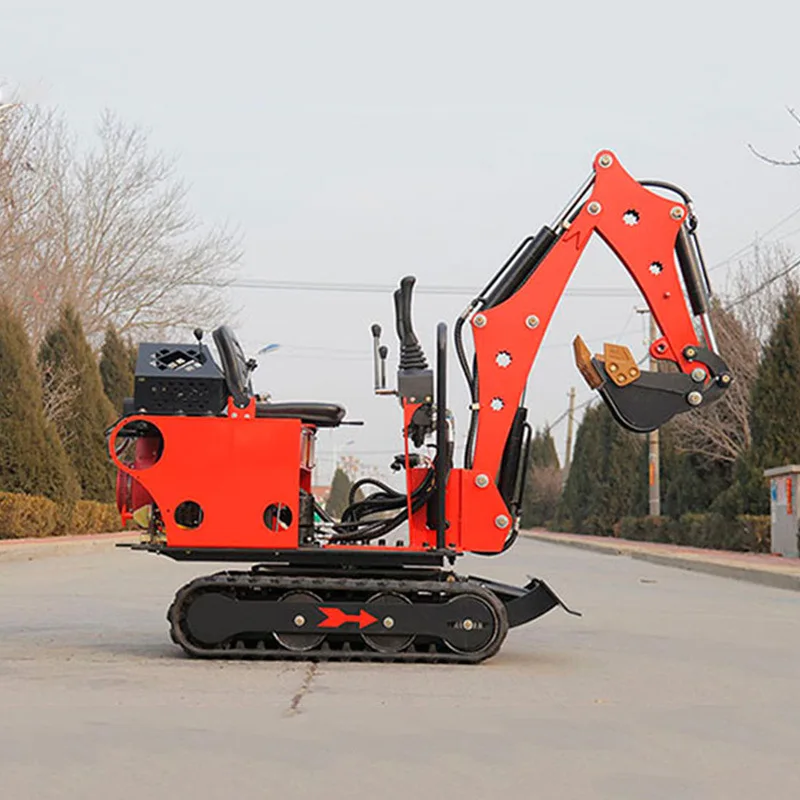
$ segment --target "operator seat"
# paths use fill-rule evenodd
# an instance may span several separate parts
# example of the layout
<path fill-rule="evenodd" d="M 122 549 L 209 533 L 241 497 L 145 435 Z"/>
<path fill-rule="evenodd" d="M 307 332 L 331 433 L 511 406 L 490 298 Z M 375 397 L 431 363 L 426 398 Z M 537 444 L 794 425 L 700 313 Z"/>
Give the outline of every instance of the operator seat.
<path fill-rule="evenodd" d="M 346 414 L 346 409 L 339 404 L 316 402 L 282 402 L 278 403 L 266 402 L 256 402 L 256 418 L 284 418 L 299 419 L 304 423 L 327 428 L 338 427 Z"/>

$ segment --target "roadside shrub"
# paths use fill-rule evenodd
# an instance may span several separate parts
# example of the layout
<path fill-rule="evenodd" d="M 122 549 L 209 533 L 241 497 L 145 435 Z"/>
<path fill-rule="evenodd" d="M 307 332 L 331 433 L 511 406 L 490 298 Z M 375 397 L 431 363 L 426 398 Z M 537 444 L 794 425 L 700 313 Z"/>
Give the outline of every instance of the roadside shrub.
<path fill-rule="evenodd" d="M 770 517 L 764 516 L 744 515 L 731 519 L 717 513 L 703 514 L 686 514 L 677 519 L 666 517 L 625 517 L 615 526 L 614 535 L 620 538 L 638 541 L 657 542 L 702 548 L 746 552 L 770 552 Z"/>
<path fill-rule="evenodd" d="M 0 492 L 0 539 L 8 539 L 34 537 L 43 537 L 51 535 L 55 532 L 57 526 L 59 509 L 56 503 L 48 498 L 17 493 Z"/>
<path fill-rule="evenodd" d="M 103 533 L 120 531 L 122 527 L 118 511 L 115 505 L 88 500 L 80 500 L 73 505 L 66 524 L 63 530 L 58 530 L 57 534 L 74 535 L 96 533 Z"/>
<path fill-rule="evenodd" d="M 67 504 L 57 504 L 48 498 L 17 493 L 0 492 L 0 539 L 8 539 L 102 533 L 121 531 L 122 527 L 116 505 L 83 500 Z"/>

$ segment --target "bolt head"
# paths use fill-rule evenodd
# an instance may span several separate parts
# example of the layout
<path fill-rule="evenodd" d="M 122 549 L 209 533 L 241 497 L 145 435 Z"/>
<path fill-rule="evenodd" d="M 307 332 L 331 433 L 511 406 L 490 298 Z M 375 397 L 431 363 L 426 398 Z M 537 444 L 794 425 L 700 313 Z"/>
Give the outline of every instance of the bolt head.
<path fill-rule="evenodd" d="M 473 325 L 476 327 L 481 328 L 485 326 L 487 321 L 485 315 L 481 314 L 477 314 L 473 319 Z"/>
<path fill-rule="evenodd" d="M 534 315 L 527 316 L 525 321 L 526 325 L 529 329 L 533 329 L 537 328 L 540 322 L 538 316 Z"/>
<path fill-rule="evenodd" d="M 612 363 L 612 364 L 609 365 L 608 368 L 610 372 L 614 372 L 618 369 L 617 365 Z"/>
<path fill-rule="evenodd" d="M 386 616 L 382 621 L 383 626 L 388 629 L 390 629 L 394 626 L 395 622 L 393 618 L 389 616 Z"/>
<path fill-rule="evenodd" d="M 684 209 L 679 206 L 675 206 L 671 209 L 670 214 L 671 218 L 675 220 L 679 220 L 683 219 L 684 215 Z"/>
<path fill-rule="evenodd" d="M 503 529 L 507 528 L 509 526 L 510 522 L 509 518 L 505 515 L 501 514 L 496 517 L 495 522 L 496 527 Z"/>
<path fill-rule="evenodd" d="M 300 627 L 304 626 L 306 621 L 304 616 L 299 614 L 294 617 L 293 623 L 294 621 L 295 626 Z"/>
<path fill-rule="evenodd" d="M 705 371 L 700 368 L 695 368 L 691 373 L 691 379 L 695 382 L 702 383 L 705 379 Z"/>
<path fill-rule="evenodd" d="M 474 629 L 475 625 L 474 621 L 468 618 L 463 620 L 462 624 L 462 628 L 467 631 L 471 631 Z"/>
<path fill-rule="evenodd" d="M 688 359 L 694 359 L 697 353 L 695 348 L 691 347 L 687 347 L 684 352 L 684 356 Z"/>
<path fill-rule="evenodd" d="M 701 393 L 697 391 L 691 391 L 687 396 L 687 400 L 690 405 L 695 406 L 699 406 L 702 402 L 703 398 Z"/>
<path fill-rule="evenodd" d="M 587 205 L 587 210 L 590 215 L 598 215 L 602 209 L 602 207 L 600 203 L 596 201 L 592 201 Z"/>
<path fill-rule="evenodd" d="M 482 488 L 486 488 L 489 484 L 489 477 L 485 474 L 480 474 L 475 477 L 475 483 L 477 487 Z"/>
<path fill-rule="evenodd" d="M 720 383 L 726 386 L 730 384 L 732 379 L 730 375 L 728 374 L 722 374 L 719 378 Z"/>
<path fill-rule="evenodd" d="M 613 162 L 611 155 L 605 153 L 600 156 L 598 160 L 599 166 L 606 168 L 610 167 Z"/>

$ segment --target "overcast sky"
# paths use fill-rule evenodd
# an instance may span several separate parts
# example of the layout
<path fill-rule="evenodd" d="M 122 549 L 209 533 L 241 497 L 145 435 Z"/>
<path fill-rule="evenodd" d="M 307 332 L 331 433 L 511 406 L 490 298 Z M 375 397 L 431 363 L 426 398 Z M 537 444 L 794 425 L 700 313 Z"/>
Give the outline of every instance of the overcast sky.
<path fill-rule="evenodd" d="M 747 151 L 749 141 L 770 154 L 786 156 L 800 135 L 784 108 L 800 104 L 796 47 L 800 5 L 769 0 L 758 3 L 532 2 L 260 2 L 195 3 L 4 0 L 0 12 L 0 75 L 37 102 L 62 108 L 76 129 L 87 137 L 104 107 L 150 130 L 153 145 L 177 155 L 197 213 L 208 222 L 229 221 L 244 231 L 243 278 L 393 284 L 410 272 L 423 284 L 480 288 L 521 240 L 552 218 L 587 174 L 597 149 L 611 147 L 634 177 L 679 182 L 695 197 L 707 261 L 720 263 L 800 206 L 800 170 L 769 167 Z M 247 290 L 233 292 L 241 337 L 250 350 L 277 341 L 283 349 L 263 357 L 255 384 L 278 399 L 338 400 L 367 425 L 320 436 L 323 459 L 336 447 L 383 467 L 399 446 L 400 415 L 394 400 L 371 396 L 369 323 L 383 322 L 394 359 L 391 295 Z M 534 425 L 554 421 L 566 408 L 569 386 L 577 386 L 579 402 L 590 397 L 572 362 L 569 342 L 578 331 L 596 352 L 606 339 L 627 344 L 643 355 L 643 318 L 633 312 L 640 302 L 623 268 L 598 245 L 588 249 L 570 285 L 583 295 L 563 298 L 529 383 L 528 402 Z M 415 307 L 416 327 L 430 354 L 436 321 L 454 321 L 468 297 L 419 295 Z M 464 436 L 466 396 L 460 371 L 451 372 L 451 402 Z M 800 249 L 800 212 L 774 233 Z M 584 296 L 592 287 L 616 287 L 631 294 L 611 299 Z M 711 273 L 724 291 L 727 265 Z M 563 453 L 563 422 L 554 432 Z"/>

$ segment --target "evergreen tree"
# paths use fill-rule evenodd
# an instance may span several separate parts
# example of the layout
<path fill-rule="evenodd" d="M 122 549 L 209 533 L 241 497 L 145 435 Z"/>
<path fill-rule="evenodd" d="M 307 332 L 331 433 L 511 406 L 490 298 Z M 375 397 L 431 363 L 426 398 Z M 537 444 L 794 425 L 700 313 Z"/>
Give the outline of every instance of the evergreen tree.
<path fill-rule="evenodd" d="M 0 300 L 0 491 L 16 492 L 45 496 L 58 501 L 76 500 L 80 492 L 78 484 L 54 426 L 46 420 L 43 409 L 41 388 L 29 341 L 21 322 L 6 303 Z"/>
<path fill-rule="evenodd" d="M 536 429 L 530 445 L 530 464 L 527 475 L 521 517 L 522 528 L 540 527 L 546 525 L 553 520 L 557 510 L 561 493 L 562 475 L 554 441 L 549 429 L 546 427 L 542 430 Z"/>
<path fill-rule="evenodd" d="M 763 474 L 764 469 L 785 464 L 797 463 L 800 458 L 800 342 L 800 296 L 796 283 L 789 283 L 781 300 L 774 326 L 764 348 L 750 398 L 750 427 L 753 445 L 739 457 L 734 468 L 734 484 L 714 503 L 714 509 L 729 516 L 737 514 L 768 514 L 770 508 L 768 484 Z"/>
<path fill-rule="evenodd" d="M 800 295 L 795 285 L 790 285 L 783 296 L 776 324 L 764 349 L 751 397 L 751 421 L 753 460 L 756 465 L 766 468 L 796 463 L 800 460 Z"/>
<path fill-rule="evenodd" d="M 66 419 L 71 435 L 64 443 L 81 485 L 83 496 L 87 499 L 110 502 L 114 495 L 114 470 L 107 453 L 104 431 L 117 416 L 111 403 L 104 393 L 98 365 L 84 334 L 80 318 L 73 308 L 66 306 L 62 309 L 57 325 L 47 333 L 40 350 L 39 359 L 42 369 L 55 373 L 68 369 L 74 376 L 74 390 L 71 394 Z"/>
<path fill-rule="evenodd" d="M 679 432 L 676 427 L 680 420 L 674 420 L 660 429 L 659 436 L 661 515 L 677 518 L 686 513 L 701 513 L 710 511 L 720 496 L 730 485 L 733 478 L 733 464 L 717 461 L 699 454 L 683 452 L 678 448 Z M 645 435 L 643 442 L 637 470 L 640 477 L 636 485 L 633 511 L 633 516 L 646 516 L 649 512 L 649 455 L 648 440 Z"/>
<path fill-rule="evenodd" d="M 99 368 L 105 393 L 118 413 L 121 415 L 124 397 L 132 397 L 134 384 L 134 368 L 131 357 L 131 348 L 122 340 L 113 326 L 108 326 L 102 347 Z"/>
<path fill-rule="evenodd" d="M 642 439 L 623 429 L 613 418 L 604 405 L 588 408 L 576 435 L 574 456 L 558 513 L 558 523 L 578 533 L 607 535 L 612 532 L 614 524 L 623 517 L 635 513 L 637 485 L 642 479 L 640 467 Z"/>
<path fill-rule="evenodd" d="M 340 519 L 343 512 L 348 505 L 348 495 L 352 484 L 349 477 L 341 467 L 337 467 L 332 481 L 330 493 L 326 503 L 325 510 L 329 515 L 336 519 Z"/>

